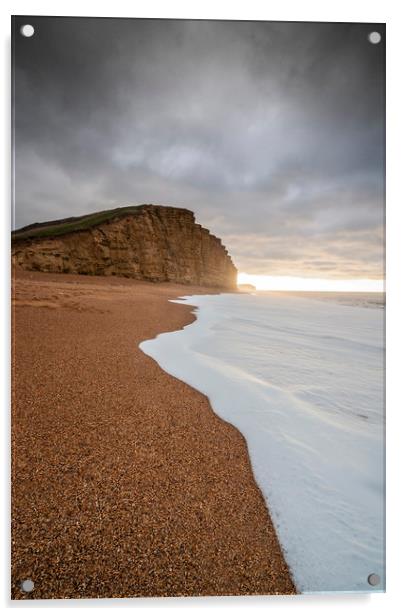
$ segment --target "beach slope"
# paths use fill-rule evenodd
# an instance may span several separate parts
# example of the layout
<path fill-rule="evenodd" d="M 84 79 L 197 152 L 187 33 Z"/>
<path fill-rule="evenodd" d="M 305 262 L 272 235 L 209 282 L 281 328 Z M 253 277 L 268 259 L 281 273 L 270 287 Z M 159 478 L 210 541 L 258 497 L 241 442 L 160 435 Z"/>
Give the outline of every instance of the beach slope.
<path fill-rule="evenodd" d="M 13 275 L 12 468 L 12 598 L 73 598 L 195 595 L 290 594 L 296 592 L 263 498 L 253 476 L 245 440 L 236 428 L 215 416 L 206 397 L 165 372 L 138 348 L 139 343 L 162 332 L 177 330 L 194 320 L 190 307 L 167 302 L 180 295 L 211 293 L 209 289 L 171 284 L 156 284 L 118 278 L 95 277 L 18 271 Z M 30 596 L 21 592 L 19 584 L 29 578 L 36 584 Z"/>

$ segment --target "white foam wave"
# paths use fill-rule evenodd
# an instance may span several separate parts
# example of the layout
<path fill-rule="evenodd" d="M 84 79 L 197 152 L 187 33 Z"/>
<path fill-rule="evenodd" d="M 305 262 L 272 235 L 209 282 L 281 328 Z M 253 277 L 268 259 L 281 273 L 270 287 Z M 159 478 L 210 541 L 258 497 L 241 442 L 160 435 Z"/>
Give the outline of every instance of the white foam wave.
<path fill-rule="evenodd" d="M 196 306 L 197 321 L 180 331 L 160 335 L 155 339 L 141 343 L 141 349 L 156 360 L 163 369 L 207 395 L 216 413 L 237 427 L 246 438 L 255 477 L 265 497 L 288 562 L 299 590 L 306 592 L 355 591 L 374 590 L 367 582 L 368 574 L 378 573 L 382 582 L 375 590 L 384 590 L 384 506 L 383 351 L 383 311 L 319 302 L 298 297 L 223 294 L 210 296 L 190 296 L 175 301 Z"/>

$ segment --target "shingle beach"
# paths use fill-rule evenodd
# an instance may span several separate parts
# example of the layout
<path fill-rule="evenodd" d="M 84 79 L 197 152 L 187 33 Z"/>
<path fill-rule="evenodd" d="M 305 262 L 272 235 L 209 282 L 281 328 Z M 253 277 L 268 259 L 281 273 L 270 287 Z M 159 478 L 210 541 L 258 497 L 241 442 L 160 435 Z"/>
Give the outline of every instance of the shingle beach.
<path fill-rule="evenodd" d="M 13 274 L 12 471 L 12 595 L 13 599 L 87 598 L 202 595 L 291 594 L 296 592 L 264 500 L 254 478 L 245 440 L 236 428 L 220 419 L 212 410 L 206 397 L 168 374 L 138 348 L 138 344 L 163 332 L 179 329 L 195 320 L 189 307 L 167 301 L 181 295 L 211 293 L 210 289 L 165 283 L 157 284 L 125 279 L 17 271 Z M 23 593 L 19 584 L 28 578 L 35 583 L 33 593 Z"/>

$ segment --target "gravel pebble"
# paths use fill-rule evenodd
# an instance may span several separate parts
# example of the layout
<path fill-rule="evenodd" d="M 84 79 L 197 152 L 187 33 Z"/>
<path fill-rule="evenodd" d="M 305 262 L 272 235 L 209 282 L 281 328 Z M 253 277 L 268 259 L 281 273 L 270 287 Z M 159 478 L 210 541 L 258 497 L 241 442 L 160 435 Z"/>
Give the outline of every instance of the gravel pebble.
<path fill-rule="evenodd" d="M 12 508 L 12 599 L 88 598 L 207 595 L 292 594 L 296 592 L 273 527 L 265 502 L 254 478 L 245 440 L 238 430 L 214 414 L 206 397 L 168 374 L 138 348 L 138 343 L 163 331 L 177 330 L 194 320 L 190 307 L 166 301 L 170 298 L 212 290 L 173 284 L 156 284 L 124 279 L 15 271 L 13 277 Z M 28 579 L 35 583 L 32 592 L 24 593 L 21 584 Z"/>

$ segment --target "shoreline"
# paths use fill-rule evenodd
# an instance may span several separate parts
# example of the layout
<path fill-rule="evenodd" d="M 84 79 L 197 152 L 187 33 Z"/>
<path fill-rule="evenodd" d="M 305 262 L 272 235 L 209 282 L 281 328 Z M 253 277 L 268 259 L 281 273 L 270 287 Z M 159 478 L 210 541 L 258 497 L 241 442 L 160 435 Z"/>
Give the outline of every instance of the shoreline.
<path fill-rule="evenodd" d="M 366 572 L 375 569 L 382 583 L 375 591 L 383 591 L 385 578 L 383 537 L 384 519 L 380 512 L 383 489 L 381 384 L 374 377 L 382 367 L 381 310 L 369 310 L 363 305 L 343 306 L 336 301 L 320 302 L 292 295 L 269 295 L 255 298 L 230 294 L 189 296 L 175 301 L 196 306 L 197 321 L 183 330 L 165 334 L 141 344 L 141 348 L 158 362 L 163 369 L 208 396 L 211 406 L 220 417 L 235 426 L 246 439 L 254 476 L 264 496 L 296 585 L 300 592 L 371 591 Z M 353 396 L 355 382 L 360 386 Z M 352 553 L 354 557 L 350 560 L 344 556 Z"/>
<path fill-rule="evenodd" d="M 27 272 L 13 274 L 14 293 L 13 312 L 12 522 L 12 598 L 71 598 L 269 594 L 292 594 L 296 592 L 262 494 L 255 481 L 244 435 L 214 413 L 206 396 L 163 371 L 158 364 L 139 349 L 138 344 L 165 332 L 179 330 L 195 320 L 191 307 L 166 301 L 181 295 L 216 293 L 220 290 L 165 283 L 150 283 L 128 279 Z M 17 586 L 25 578 L 33 579 L 36 588 L 28 597 Z"/>

